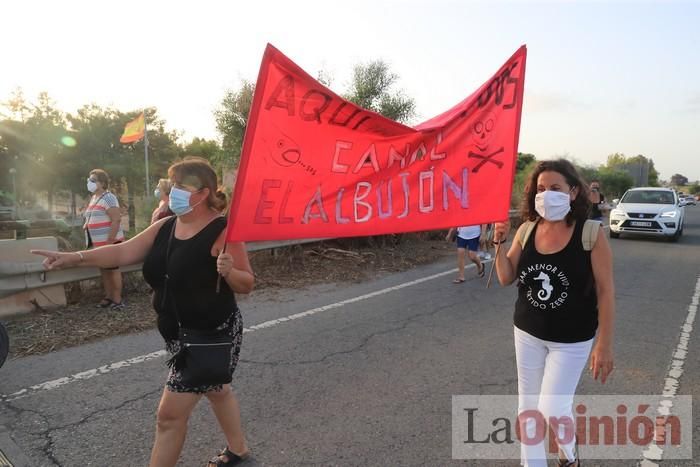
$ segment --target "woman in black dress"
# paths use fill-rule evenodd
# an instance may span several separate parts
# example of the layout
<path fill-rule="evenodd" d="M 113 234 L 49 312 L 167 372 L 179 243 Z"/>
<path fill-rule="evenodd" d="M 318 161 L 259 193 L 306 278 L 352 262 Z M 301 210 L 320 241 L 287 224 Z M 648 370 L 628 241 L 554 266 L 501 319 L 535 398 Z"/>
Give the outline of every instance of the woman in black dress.
<path fill-rule="evenodd" d="M 169 205 L 175 216 L 160 220 L 127 242 L 86 251 L 65 253 L 35 250 L 34 253 L 46 256 L 45 266 L 49 269 L 83 266 L 111 267 L 128 265 L 143 262 L 143 276 L 154 290 L 154 307 L 158 315 L 158 327 L 169 352 L 177 353 L 180 348 L 179 327 L 201 330 L 226 330 L 232 341 L 230 368 L 232 374 L 238 361 L 243 329 L 241 315 L 237 307 L 234 293 L 250 293 L 254 284 L 254 277 L 243 242 L 225 242 L 226 220 L 221 214 L 226 205 L 217 186 L 216 174 L 206 160 L 199 158 L 187 158 L 170 167 L 168 174 L 172 183 Z M 230 385 L 184 385 L 179 371 L 171 370 L 158 408 L 156 434 L 150 462 L 151 467 L 175 466 L 185 439 L 188 418 L 203 394 L 209 401 L 227 440 L 227 448 L 209 462 L 209 466 L 234 466 L 250 456 L 241 426 L 239 405 Z M 169 282 L 165 288 L 166 270 Z"/>

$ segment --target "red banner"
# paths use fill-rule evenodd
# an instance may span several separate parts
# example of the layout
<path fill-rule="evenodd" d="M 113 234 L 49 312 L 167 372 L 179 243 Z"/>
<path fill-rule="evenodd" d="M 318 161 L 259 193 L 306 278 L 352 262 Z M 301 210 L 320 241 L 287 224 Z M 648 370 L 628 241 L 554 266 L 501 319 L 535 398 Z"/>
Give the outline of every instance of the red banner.
<path fill-rule="evenodd" d="M 413 128 L 408 127 L 346 101 L 315 80 L 275 48 L 268 44 L 263 58 L 247 127 L 240 165 L 229 216 L 228 241 L 241 241 L 360 236 L 428 230 L 507 219 L 516 161 L 525 74 L 526 49 L 523 45 L 489 80 L 470 96 L 449 110 Z"/>

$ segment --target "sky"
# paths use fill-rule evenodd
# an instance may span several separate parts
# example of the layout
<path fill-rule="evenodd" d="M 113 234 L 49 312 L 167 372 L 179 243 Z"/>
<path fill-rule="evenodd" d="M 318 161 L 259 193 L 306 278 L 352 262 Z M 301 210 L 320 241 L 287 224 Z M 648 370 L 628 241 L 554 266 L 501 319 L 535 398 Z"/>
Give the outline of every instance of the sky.
<path fill-rule="evenodd" d="M 533 153 L 540 159 L 566 155 L 585 165 L 601 165 L 612 152 L 651 157 L 664 180 L 679 172 L 694 181 L 700 178 L 700 1 L 610 2 L 451 1 L 437 0 L 407 1 L 373 0 L 333 1 L 237 1 L 121 0 L 117 2 L 24 0 L 3 3 L 0 33 L 0 101 L 5 101 L 19 85 L 30 102 L 42 91 L 48 92 L 58 108 L 69 113 L 90 102 L 127 112 L 154 105 L 170 130 L 180 130 L 185 141 L 195 137 L 218 138 L 213 114 L 228 89 L 238 89 L 243 79 L 255 82 L 265 45 L 271 43 L 314 77 L 321 70 L 332 77 L 331 88 L 338 93 L 346 91 L 354 65 L 382 58 L 399 77 L 397 88 L 416 100 L 415 125 L 455 105 L 490 78 L 520 45 L 527 44 L 528 55 L 519 151 Z"/>

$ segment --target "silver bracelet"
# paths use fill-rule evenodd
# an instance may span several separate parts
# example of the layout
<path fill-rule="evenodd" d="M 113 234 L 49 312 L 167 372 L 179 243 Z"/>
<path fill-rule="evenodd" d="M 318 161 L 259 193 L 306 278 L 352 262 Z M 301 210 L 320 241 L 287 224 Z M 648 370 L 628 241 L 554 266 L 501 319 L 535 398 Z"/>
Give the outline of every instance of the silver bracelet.
<path fill-rule="evenodd" d="M 73 253 L 75 253 L 79 256 L 80 260 L 80 262 L 83 262 L 84 261 L 84 257 L 82 253 L 83 252 L 77 251 L 75 252 Z"/>

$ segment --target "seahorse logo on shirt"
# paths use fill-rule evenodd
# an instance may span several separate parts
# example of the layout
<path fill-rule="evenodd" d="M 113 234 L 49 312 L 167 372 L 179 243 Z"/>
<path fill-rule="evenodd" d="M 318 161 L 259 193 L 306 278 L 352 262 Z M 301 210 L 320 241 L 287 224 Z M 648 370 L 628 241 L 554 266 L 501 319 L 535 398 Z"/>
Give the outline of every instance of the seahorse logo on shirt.
<path fill-rule="evenodd" d="M 538 291 L 537 296 L 540 300 L 547 301 L 551 296 L 552 292 L 554 288 L 550 282 L 550 278 L 545 272 L 540 272 L 538 276 L 533 279 L 542 281 L 542 290 Z"/>
<path fill-rule="evenodd" d="M 570 281 L 565 271 L 561 270 L 559 266 L 549 263 L 535 263 L 524 267 L 520 272 L 518 279 L 521 285 L 525 286 L 525 298 L 532 308 L 542 310 L 556 310 L 565 304 L 569 295 Z"/>

